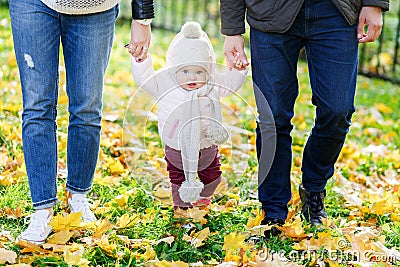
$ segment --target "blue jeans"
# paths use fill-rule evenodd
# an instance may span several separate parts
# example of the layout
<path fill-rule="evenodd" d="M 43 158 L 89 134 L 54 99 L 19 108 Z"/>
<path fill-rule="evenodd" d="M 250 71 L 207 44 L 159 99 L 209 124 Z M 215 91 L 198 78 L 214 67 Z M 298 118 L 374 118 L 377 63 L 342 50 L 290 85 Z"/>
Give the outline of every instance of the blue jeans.
<path fill-rule="evenodd" d="M 258 155 L 271 153 L 263 140 L 267 139 L 276 140 L 275 154 L 270 166 L 259 158 L 259 171 L 262 175 L 259 179 L 259 198 L 267 217 L 283 219 L 287 217 L 288 209 L 287 204 L 291 197 L 291 188 L 290 177 L 292 158 L 291 120 L 294 114 L 294 106 L 298 93 L 297 66 L 300 49 L 305 47 L 308 63 L 310 80 L 312 91 L 312 102 L 316 107 L 316 116 L 312 131 L 304 148 L 302 166 L 302 182 L 306 190 L 312 192 L 323 192 L 328 179 L 334 174 L 334 166 L 342 147 L 351 122 L 351 117 L 355 110 L 354 104 L 358 59 L 357 25 L 349 26 L 342 15 L 333 4 L 331 0 L 306 0 L 294 22 L 293 26 L 285 33 L 268 33 L 252 28 L 250 33 L 253 79 L 259 114 L 257 132 L 257 149 Z M 272 124 L 265 109 L 268 104 L 272 113 L 274 122 Z M 264 169 L 270 167 L 269 173 L 265 173 Z"/>
<path fill-rule="evenodd" d="M 57 126 L 56 122 L 59 76 L 58 72 L 60 41 L 62 45 L 66 71 L 66 90 L 69 100 L 69 117 L 67 154 L 68 176 L 66 187 L 71 193 L 86 193 L 90 191 L 98 157 L 101 125 L 101 119 L 103 80 L 110 55 L 114 33 L 114 26 L 118 11 L 118 6 L 107 11 L 88 15 L 71 15 L 61 14 L 49 8 L 39 0 L 10 0 L 9 3 L 15 52 L 19 68 L 23 100 L 22 127 L 22 135 L 24 155 L 33 205 L 36 210 L 51 207 L 58 202 L 56 177 L 57 173 Z"/>

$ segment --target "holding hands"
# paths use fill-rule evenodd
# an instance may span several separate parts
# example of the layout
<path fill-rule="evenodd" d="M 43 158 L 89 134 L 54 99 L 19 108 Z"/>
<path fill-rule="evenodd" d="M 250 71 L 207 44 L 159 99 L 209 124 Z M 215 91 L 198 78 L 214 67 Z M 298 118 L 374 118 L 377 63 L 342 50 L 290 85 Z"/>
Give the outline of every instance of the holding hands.
<path fill-rule="evenodd" d="M 238 70 L 244 70 L 249 64 L 246 55 L 244 51 L 244 41 L 242 36 L 240 35 L 235 35 L 231 36 L 226 36 L 225 42 L 224 45 L 224 53 L 226 61 L 228 67 L 237 69 Z"/>
<path fill-rule="evenodd" d="M 147 58 L 147 54 L 151 39 L 151 31 L 150 24 L 146 25 L 145 25 L 141 23 L 136 20 L 132 20 L 131 29 L 131 38 L 130 43 L 124 46 L 128 49 L 128 52 L 134 57 L 137 62 L 141 62 Z"/>

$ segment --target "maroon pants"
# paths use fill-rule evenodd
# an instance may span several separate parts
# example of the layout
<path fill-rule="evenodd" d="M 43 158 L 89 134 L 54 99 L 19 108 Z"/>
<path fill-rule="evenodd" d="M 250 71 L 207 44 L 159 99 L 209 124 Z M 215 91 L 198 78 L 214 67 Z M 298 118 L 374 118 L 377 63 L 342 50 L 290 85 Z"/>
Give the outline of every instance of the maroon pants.
<path fill-rule="evenodd" d="M 205 186 L 200 195 L 202 197 L 211 197 L 221 180 L 220 159 L 218 153 L 218 147 L 215 145 L 209 148 L 202 149 L 199 151 L 198 168 L 198 176 Z M 165 145 L 165 157 L 167 164 L 167 169 L 172 186 L 172 194 L 175 207 L 190 207 L 191 203 L 186 203 L 181 200 L 178 191 L 181 185 L 185 180 L 182 160 L 181 156 L 181 152 Z"/>

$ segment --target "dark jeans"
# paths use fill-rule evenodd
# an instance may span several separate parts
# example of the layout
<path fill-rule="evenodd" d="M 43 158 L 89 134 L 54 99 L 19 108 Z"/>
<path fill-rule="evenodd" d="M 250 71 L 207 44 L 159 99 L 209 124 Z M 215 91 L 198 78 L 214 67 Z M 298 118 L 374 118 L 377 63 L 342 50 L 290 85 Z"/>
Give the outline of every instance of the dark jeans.
<path fill-rule="evenodd" d="M 257 151 L 259 158 L 259 198 L 267 217 L 285 219 L 288 212 L 287 204 L 291 197 L 290 175 L 292 160 L 292 139 L 290 134 L 293 127 L 291 121 L 294 114 L 294 106 L 298 93 L 297 65 L 300 49 L 305 47 L 308 63 L 310 80 L 312 91 L 312 102 L 316 107 L 316 116 L 313 128 L 303 152 L 302 173 L 302 182 L 306 191 L 317 192 L 323 191 L 327 181 L 334 173 L 334 165 L 342 147 L 351 122 L 351 117 L 354 111 L 354 99 L 356 83 L 358 55 L 357 25 L 349 26 L 342 15 L 333 4 L 331 0 L 306 0 L 291 29 L 285 33 L 268 33 L 252 28 L 250 37 L 251 47 L 253 79 L 258 110 L 259 114 L 257 131 Z M 270 154 L 274 152 L 271 148 L 271 140 L 276 142 L 274 157 L 269 164 L 261 154 Z M 273 122 L 271 118 L 269 112 L 272 112 Z"/>

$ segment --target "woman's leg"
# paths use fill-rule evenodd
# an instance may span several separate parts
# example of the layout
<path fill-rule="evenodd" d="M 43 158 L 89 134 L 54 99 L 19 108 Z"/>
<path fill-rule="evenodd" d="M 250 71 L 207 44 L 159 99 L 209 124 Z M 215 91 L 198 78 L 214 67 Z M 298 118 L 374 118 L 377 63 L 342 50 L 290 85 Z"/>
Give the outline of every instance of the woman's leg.
<path fill-rule="evenodd" d="M 61 23 L 61 38 L 66 69 L 66 88 L 69 99 L 69 110 L 70 114 L 68 130 L 67 160 L 68 168 L 68 178 L 66 187 L 69 192 L 84 194 L 90 191 L 98 157 L 101 125 L 103 81 L 105 72 L 109 61 L 114 33 L 114 27 L 118 12 L 118 6 L 107 11 L 86 15 L 60 15 Z"/>
<path fill-rule="evenodd" d="M 14 43 L 14 47 L 19 68 L 23 99 L 22 130 L 23 149 L 33 205 L 35 209 L 42 209 L 51 207 L 57 203 L 57 187 L 56 183 L 57 163 L 57 149 L 56 124 L 58 89 L 58 76 L 60 33 L 60 25 L 57 13 L 50 9 L 39 0 L 10 0 L 10 13 Z"/>

